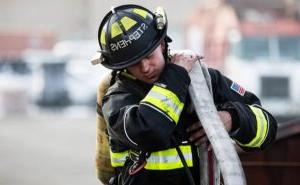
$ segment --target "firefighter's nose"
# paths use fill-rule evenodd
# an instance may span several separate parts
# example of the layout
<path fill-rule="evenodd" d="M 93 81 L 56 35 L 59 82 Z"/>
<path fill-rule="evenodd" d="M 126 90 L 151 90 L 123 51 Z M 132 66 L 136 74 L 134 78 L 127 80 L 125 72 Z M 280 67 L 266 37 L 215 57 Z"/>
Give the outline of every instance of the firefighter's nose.
<path fill-rule="evenodd" d="M 143 73 L 147 73 L 148 72 L 150 68 L 149 61 L 148 59 L 143 59 L 140 63 L 140 69 Z"/>

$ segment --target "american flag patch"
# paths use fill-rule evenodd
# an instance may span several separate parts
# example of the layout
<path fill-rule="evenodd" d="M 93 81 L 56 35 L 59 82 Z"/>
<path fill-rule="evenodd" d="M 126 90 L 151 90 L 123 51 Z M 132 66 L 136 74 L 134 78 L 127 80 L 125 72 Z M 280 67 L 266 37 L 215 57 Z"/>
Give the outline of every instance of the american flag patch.
<path fill-rule="evenodd" d="M 242 96 L 244 96 L 245 93 L 245 89 L 235 82 L 233 82 L 231 86 L 231 89 L 236 92 Z"/>

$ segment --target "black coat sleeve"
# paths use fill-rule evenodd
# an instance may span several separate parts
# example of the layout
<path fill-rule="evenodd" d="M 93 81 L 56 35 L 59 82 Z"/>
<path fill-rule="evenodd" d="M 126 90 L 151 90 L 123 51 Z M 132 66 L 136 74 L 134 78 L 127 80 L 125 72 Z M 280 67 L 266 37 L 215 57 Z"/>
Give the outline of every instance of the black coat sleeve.
<path fill-rule="evenodd" d="M 105 120 L 108 124 L 108 130 L 111 138 L 111 142 L 120 143 L 123 145 L 140 150 L 147 151 L 152 151 L 164 149 L 171 146 L 171 137 L 175 128 L 184 105 L 188 92 L 188 88 L 190 81 L 188 74 L 183 68 L 172 64 L 168 64 L 158 81 L 153 86 L 143 99 L 139 99 L 136 95 L 125 90 L 121 91 L 111 90 L 103 99 L 103 108 L 102 108 Z M 112 152 L 114 149 L 112 144 L 112 146 Z"/>
<path fill-rule="evenodd" d="M 230 135 L 236 142 L 240 147 L 247 151 L 259 150 L 264 148 L 270 144 L 275 138 L 277 130 L 277 123 L 273 116 L 261 106 L 260 99 L 252 93 L 246 90 L 238 84 L 224 76 L 218 71 L 213 69 L 209 69 L 212 81 L 214 100 L 218 110 L 224 110 L 228 111 L 231 115 L 233 122 L 233 128 Z"/>

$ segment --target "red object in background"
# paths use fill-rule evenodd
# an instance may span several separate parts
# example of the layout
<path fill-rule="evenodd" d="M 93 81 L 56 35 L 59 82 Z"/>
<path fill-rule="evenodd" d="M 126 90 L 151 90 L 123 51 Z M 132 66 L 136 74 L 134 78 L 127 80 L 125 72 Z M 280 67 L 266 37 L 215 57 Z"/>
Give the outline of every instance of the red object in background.
<path fill-rule="evenodd" d="M 21 58 L 23 51 L 27 49 L 44 49 L 49 50 L 53 48 L 55 41 L 55 36 L 53 33 L 49 32 L 21 32 L 11 31 L 13 32 L 5 31 L 0 31 L 0 58 L 9 59 L 17 59 Z"/>
<path fill-rule="evenodd" d="M 272 21 L 266 22 L 259 22 L 243 21 L 241 24 L 241 33 L 245 36 L 255 36 L 259 35 L 266 36 L 266 35 L 271 36 L 282 36 L 280 35 L 287 36 L 299 36 L 300 34 L 300 25 L 299 21 L 291 19 L 287 19 L 281 18 L 283 19 L 277 19 Z"/>

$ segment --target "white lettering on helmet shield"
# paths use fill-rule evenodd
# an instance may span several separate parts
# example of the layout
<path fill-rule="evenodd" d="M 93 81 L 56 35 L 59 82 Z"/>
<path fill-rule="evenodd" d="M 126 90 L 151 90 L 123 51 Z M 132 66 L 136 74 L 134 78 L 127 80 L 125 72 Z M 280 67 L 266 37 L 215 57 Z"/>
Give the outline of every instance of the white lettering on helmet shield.
<path fill-rule="evenodd" d="M 120 47 L 123 48 L 127 46 L 127 44 L 126 40 L 122 40 L 122 42 L 120 42 Z"/>
<path fill-rule="evenodd" d="M 111 50 L 114 51 L 116 50 L 116 45 L 114 44 L 110 44 Z"/>
<path fill-rule="evenodd" d="M 145 30 L 149 27 L 144 23 L 141 24 L 141 25 L 143 29 L 144 30 Z"/>
<path fill-rule="evenodd" d="M 137 40 L 141 37 L 141 34 L 138 32 L 136 30 L 133 34 L 136 41 Z"/>
<path fill-rule="evenodd" d="M 135 39 L 133 38 L 135 38 L 133 34 L 132 34 L 130 35 L 129 36 L 129 40 L 131 41 Z"/>
<path fill-rule="evenodd" d="M 128 36 L 128 39 L 124 39 L 119 41 L 116 43 L 111 43 L 110 46 L 111 50 L 114 51 L 118 51 L 118 50 L 126 47 L 130 45 L 131 45 L 133 40 L 138 40 L 144 33 L 144 31 L 148 29 L 148 26 L 144 23 L 142 23 L 133 33 Z"/>

